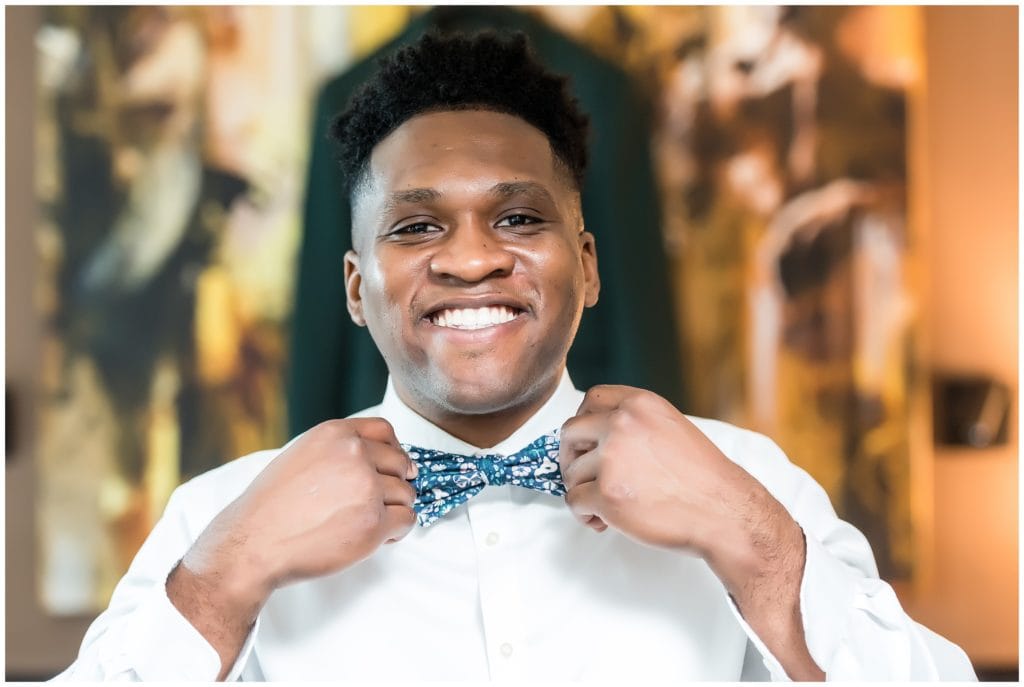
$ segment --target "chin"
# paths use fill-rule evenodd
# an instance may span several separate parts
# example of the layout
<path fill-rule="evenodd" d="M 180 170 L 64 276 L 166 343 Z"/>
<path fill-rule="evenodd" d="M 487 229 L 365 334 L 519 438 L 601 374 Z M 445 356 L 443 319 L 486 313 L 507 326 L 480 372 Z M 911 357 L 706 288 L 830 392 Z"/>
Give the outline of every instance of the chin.
<path fill-rule="evenodd" d="M 442 390 L 443 398 L 437 400 L 450 412 L 466 415 L 480 415 L 500 412 L 523 403 L 529 396 L 529 389 L 522 388 L 522 384 L 506 383 L 493 378 L 470 381 L 461 381 L 449 380 L 447 384 L 437 387 Z"/>
<path fill-rule="evenodd" d="M 543 393 L 551 375 L 511 370 L 495 370 L 493 366 L 488 368 L 465 371 L 457 375 L 439 375 L 427 386 L 441 392 L 439 402 L 447 411 L 464 415 L 480 415 L 500 412 L 530 402 L 538 394 Z"/>

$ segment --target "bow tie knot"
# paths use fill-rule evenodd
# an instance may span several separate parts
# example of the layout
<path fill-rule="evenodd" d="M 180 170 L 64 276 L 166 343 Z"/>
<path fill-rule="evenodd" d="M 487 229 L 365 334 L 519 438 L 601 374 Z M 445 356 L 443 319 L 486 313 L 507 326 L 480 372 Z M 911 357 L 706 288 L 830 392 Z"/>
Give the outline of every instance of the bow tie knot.
<path fill-rule="evenodd" d="M 507 482 L 506 478 L 507 472 L 501 462 L 503 456 L 495 455 L 486 455 L 477 459 L 477 465 L 485 482 L 490 485 L 499 486 L 506 484 Z"/>
<path fill-rule="evenodd" d="M 558 430 L 541 437 L 521 450 L 507 456 L 492 454 L 477 456 L 454 454 L 402 444 L 403 448 L 419 468 L 419 473 L 412 483 L 418 494 L 414 507 L 420 526 L 427 526 L 481 491 L 486 486 L 515 485 L 555 495 L 564 495 L 565 490 L 557 460 L 559 445 Z"/>

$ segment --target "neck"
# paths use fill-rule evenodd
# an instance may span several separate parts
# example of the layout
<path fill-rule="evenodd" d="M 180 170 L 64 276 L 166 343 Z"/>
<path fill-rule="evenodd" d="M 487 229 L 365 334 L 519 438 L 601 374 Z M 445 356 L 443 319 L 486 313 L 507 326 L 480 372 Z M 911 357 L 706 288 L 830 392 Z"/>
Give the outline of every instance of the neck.
<path fill-rule="evenodd" d="M 507 408 L 495 412 L 473 413 L 461 412 L 443 408 L 430 400 L 416 399 L 395 383 L 395 390 L 401 400 L 418 414 L 449 434 L 474 446 L 483 448 L 495 446 L 510 436 L 541 408 L 553 395 L 561 380 L 560 373 L 551 381 L 533 390 L 530 396 Z"/>

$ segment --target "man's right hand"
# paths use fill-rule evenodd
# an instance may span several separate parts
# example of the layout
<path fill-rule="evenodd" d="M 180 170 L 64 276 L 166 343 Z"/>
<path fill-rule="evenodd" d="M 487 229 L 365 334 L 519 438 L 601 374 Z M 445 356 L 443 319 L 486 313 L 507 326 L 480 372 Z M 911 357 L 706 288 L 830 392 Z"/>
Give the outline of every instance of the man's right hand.
<path fill-rule="evenodd" d="M 380 417 L 330 420 L 307 431 L 269 464 L 242 494 L 215 517 L 167 579 L 168 598 L 221 654 L 223 679 L 235 660 L 254 621 L 271 591 L 289 582 L 326 575 L 349 567 L 373 554 L 382 544 L 403 539 L 415 525 L 415 489 L 406 481 L 416 476 L 416 467 L 400 446 L 390 424 Z"/>

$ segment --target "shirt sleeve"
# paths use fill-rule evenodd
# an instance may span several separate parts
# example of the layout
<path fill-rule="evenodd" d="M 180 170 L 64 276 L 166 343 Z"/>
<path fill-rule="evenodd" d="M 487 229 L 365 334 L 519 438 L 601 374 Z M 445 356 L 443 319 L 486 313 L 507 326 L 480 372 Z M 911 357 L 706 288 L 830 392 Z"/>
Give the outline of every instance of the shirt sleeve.
<path fill-rule="evenodd" d="M 173 493 L 164 512 L 114 591 L 108 608 L 96 618 L 87 631 L 75 663 L 54 679 L 81 681 L 214 681 L 220 672 L 221 662 L 217 652 L 168 599 L 165 587 L 167 576 L 194 541 L 185 519 L 188 484 Z M 259 676 L 252 647 L 259 623 L 258 619 L 226 679 L 231 681 Z"/>
<path fill-rule="evenodd" d="M 837 516 L 824 489 L 803 470 L 791 463 L 775 443 L 759 434 L 749 433 L 733 458 L 764 485 L 784 505 L 803 530 L 806 543 L 806 556 L 800 591 L 800 605 L 805 638 L 811 656 L 830 680 L 884 680 L 888 681 L 933 680 L 977 681 L 977 677 L 964 650 L 908 617 L 890 585 L 879 579 L 876 563 L 868 541 L 860 531 Z M 783 667 L 743 618 L 731 597 L 730 606 L 763 663 L 763 671 L 774 681 L 789 681 Z"/>

